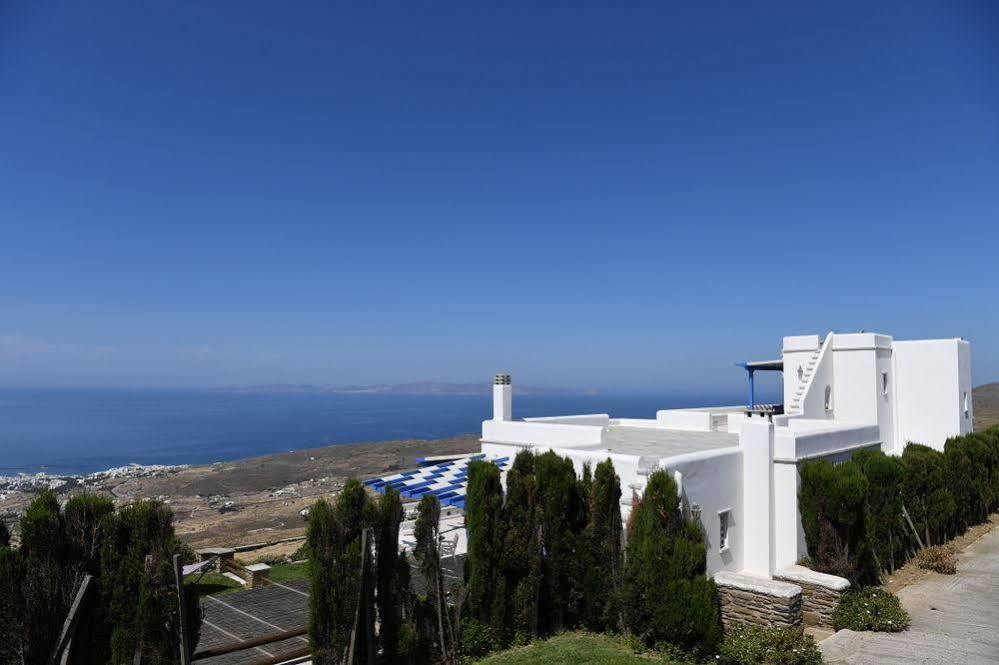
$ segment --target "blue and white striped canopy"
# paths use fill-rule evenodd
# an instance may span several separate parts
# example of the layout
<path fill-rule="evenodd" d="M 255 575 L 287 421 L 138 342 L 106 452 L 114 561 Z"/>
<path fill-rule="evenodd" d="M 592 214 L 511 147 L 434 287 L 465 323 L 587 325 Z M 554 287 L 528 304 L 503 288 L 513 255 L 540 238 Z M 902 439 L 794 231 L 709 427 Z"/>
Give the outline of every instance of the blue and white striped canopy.
<path fill-rule="evenodd" d="M 510 463 L 510 457 L 486 458 L 486 454 L 478 454 L 418 469 L 406 471 L 386 477 L 366 480 L 364 484 L 380 492 L 384 493 L 386 487 L 392 486 L 404 497 L 418 499 L 427 494 L 435 494 L 442 504 L 464 509 L 468 478 L 468 465 L 471 460 L 488 460 L 505 472 Z"/>

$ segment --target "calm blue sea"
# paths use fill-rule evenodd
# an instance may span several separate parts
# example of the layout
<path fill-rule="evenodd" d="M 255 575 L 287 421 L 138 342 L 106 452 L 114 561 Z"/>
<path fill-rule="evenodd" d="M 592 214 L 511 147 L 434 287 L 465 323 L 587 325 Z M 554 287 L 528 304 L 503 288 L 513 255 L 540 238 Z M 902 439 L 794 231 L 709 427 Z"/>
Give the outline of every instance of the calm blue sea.
<path fill-rule="evenodd" d="M 334 444 L 407 438 L 438 438 L 480 431 L 481 421 L 491 416 L 491 397 L 482 395 L 262 394 L 168 390 L 0 390 L 0 475 L 19 472 L 86 473 L 133 462 L 145 464 L 200 464 Z M 742 403 L 742 394 L 665 397 L 658 395 L 599 395 L 516 395 L 514 401 L 515 417 L 585 413 L 608 413 L 616 417 L 654 417 L 657 409 L 698 405 Z"/>

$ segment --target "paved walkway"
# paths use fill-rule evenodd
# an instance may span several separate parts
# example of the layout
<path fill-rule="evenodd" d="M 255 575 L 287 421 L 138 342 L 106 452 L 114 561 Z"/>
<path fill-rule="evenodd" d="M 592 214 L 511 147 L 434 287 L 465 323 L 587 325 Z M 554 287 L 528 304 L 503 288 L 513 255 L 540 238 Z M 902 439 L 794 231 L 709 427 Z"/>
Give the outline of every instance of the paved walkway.
<path fill-rule="evenodd" d="M 937 575 L 903 589 L 898 594 L 912 619 L 911 628 L 903 633 L 881 633 L 840 631 L 819 644 L 826 663 L 872 664 L 912 663 L 981 664 L 999 662 L 999 529 L 994 529 L 959 554 L 958 571 L 954 576 Z"/>

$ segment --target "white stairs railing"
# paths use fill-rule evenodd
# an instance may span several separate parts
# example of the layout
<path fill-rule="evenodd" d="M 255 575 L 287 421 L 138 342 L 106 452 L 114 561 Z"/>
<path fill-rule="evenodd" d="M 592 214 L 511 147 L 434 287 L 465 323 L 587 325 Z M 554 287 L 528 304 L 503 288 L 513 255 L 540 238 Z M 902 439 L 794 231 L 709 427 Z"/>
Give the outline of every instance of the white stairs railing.
<path fill-rule="evenodd" d="M 791 398 L 789 406 L 788 412 L 800 412 L 804 396 L 810 384 L 815 371 L 824 346 L 824 343 L 816 349 L 802 367 L 795 393 Z"/>

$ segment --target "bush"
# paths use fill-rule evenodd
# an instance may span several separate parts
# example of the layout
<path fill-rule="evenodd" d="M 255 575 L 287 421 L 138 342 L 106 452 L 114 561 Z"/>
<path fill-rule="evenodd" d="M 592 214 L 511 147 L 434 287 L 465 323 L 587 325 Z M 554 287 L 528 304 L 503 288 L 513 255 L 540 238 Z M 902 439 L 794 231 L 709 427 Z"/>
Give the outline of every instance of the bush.
<path fill-rule="evenodd" d="M 934 571 L 942 574 L 951 575 L 956 573 L 956 557 L 953 548 L 947 545 L 926 547 L 917 554 L 917 560 L 920 568 Z"/>
<path fill-rule="evenodd" d="M 865 587 L 845 593 L 833 613 L 833 622 L 835 630 L 848 629 L 856 631 L 901 632 L 909 626 L 910 618 L 896 595 L 877 587 Z"/>
<path fill-rule="evenodd" d="M 852 458 L 868 481 L 868 491 L 866 495 L 867 519 L 867 538 L 876 564 L 883 574 L 891 574 L 908 559 L 907 551 L 912 541 L 912 535 L 903 518 L 902 509 L 901 487 L 905 470 L 901 460 L 897 457 L 887 455 L 879 450 L 864 449 L 855 453 Z"/>
<path fill-rule="evenodd" d="M 956 502 L 948 487 L 947 476 L 947 468 L 943 454 L 926 446 L 915 444 L 909 444 L 902 453 L 902 460 L 905 470 L 902 487 L 903 499 L 916 528 L 924 540 L 923 546 L 945 541 L 947 529 L 956 511 Z"/>
<path fill-rule="evenodd" d="M 852 461 L 835 465 L 825 460 L 806 462 L 801 469 L 801 482 L 799 492 L 799 506 L 809 556 L 816 571 L 846 577 L 853 584 L 877 581 L 867 537 L 867 501 L 869 484 L 859 465 Z"/>
<path fill-rule="evenodd" d="M 765 628 L 747 625 L 739 625 L 727 630 L 720 649 L 720 656 L 718 661 L 727 665 L 753 665 L 758 663 L 777 665 L 816 665 L 822 662 L 822 656 L 812 636 L 804 634 L 802 630 L 794 628 Z"/>
<path fill-rule="evenodd" d="M 720 617 L 714 582 L 705 576 L 706 552 L 702 534 L 697 525 L 683 518 L 680 511 L 676 484 L 666 471 L 658 470 L 650 475 L 643 497 L 633 508 L 629 524 L 622 592 L 626 627 L 650 647 L 662 642 L 669 642 L 686 650 L 712 653 L 721 637 Z"/>
<path fill-rule="evenodd" d="M 495 636 L 492 628 L 488 625 L 470 618 L 461 621 L 461 655 L 466 658 L 476 659 L 484 657 L 501 646 Z"/>

